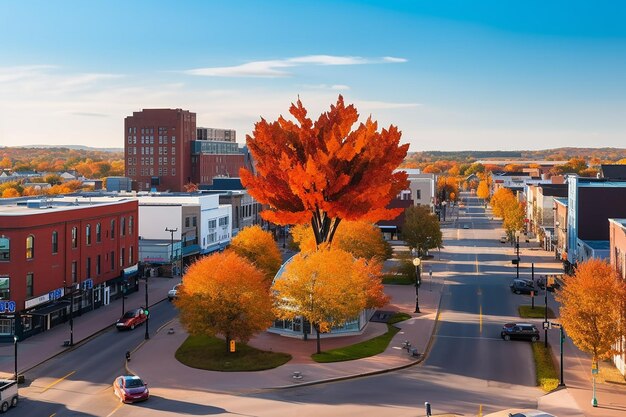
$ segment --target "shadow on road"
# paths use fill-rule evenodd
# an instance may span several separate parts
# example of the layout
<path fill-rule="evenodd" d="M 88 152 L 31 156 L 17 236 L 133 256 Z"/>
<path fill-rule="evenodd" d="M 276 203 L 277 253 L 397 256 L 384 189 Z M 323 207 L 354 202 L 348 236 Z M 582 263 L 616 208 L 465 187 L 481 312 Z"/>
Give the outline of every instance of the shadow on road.
<path fill-rule="evenodd" d="M 148 408 L 165 412 L 172 412 L 190 415 L 213 415 L 231 413 L 222 408 L 176 400 L 153 395 L 151 395 L 149 400 L 142 403 L 135 404 L 134 406 L 142 408 Z"/>

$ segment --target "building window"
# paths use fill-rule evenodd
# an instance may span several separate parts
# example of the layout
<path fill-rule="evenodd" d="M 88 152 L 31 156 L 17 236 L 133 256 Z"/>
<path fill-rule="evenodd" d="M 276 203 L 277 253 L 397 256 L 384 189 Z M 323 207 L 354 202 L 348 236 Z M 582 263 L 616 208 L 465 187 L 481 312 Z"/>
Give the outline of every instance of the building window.
<path fill-rule="evenodd" d="M 77 227 L 73 227 L 71 231 L 71 240 L 72 248 L 77 248 L 78 244 L 77 237 L 78 239 L 78 231 Z"/>
<path fill-rule="evenodd" d="M 115 237 L 115 226 L 116 228 L 115 220 L 113 219 L 110 224 L 110 229 L 111 239 L 114 239 Z"/>
<path fill-rule="evenodd" d="M 52 234 L 52 253 L 54 254 L 58 253 L 58 232 L 54 231 Z"/>
<path fill-rule="evenodd" d="M 91 259 L 92 258 L 88 257 L 86 259 L 86 274 L 85 278 L 91 278 Z"/>
<path fill-rule="evenodd" d="M 85 229 L 86 245 L 91 245 L 91 226 L 92 225 L 88 224 Z"/>
<path fill-rule="evenodd" d="M 10 239 L 3 236 L 0 239 L 0 261 L 9 261 L 10 259 Z"/>
<path fill-rule="evenodd" d="M 34 237 L 33 235 L 29 235 L 26 240 L 26 259 L 33 259 L 34 257 Z"/>
<path fill-rule="evenodd" d="M 97 223 L 96 228 L 96 242 L 101 242 L 101 224 L 99 223 Z"/>
<path fill-rule="evenodd" d="M 29 298 L 34 296 L 34 288 L 33 290 L 34 282 L 34 274 L 29 272 L 26 276 L 26 298 Z"/>
<path fill-rule="evenodd" d="M 214 219 L 208 221 L 208 228 L 209 230 L 217 228 L 216 227 L 216 220 Z"/>
<path fill-rule="evenodd" d="M 121 220 L 120 225 L 121 225 L 120 229 L 121 233 L 120 232 L 121 236 L 125 236 L 126 234 L 126 221 L 125 217 L 122 217 Z"/>
<path fill-rule="evenodd" d="M 174 144 L 176 143 L 176 138 L 177 137 L 173 136 L 171 138 L 171 143 Z"/>
<path fill-rule="evenodd" d="M 96 271 L 96 275 L 100 275 L 101 271 L 101 255 L 97 255 L 96 266 L 95 265 Z"/>
<path fill-rule="evenodd" d="M 224 226 L 228 226 L 229 222 L 229 218 L 227 217 L 221 217 L 219 220 L 219 226 L 226 227 Z"/>
<path fill-rule="evenodd" d="M 111 270 L 113 271 L 115 268 L 115 253 L 116 252 L 112 251 L 110 253 L 110 262 Z"/>
<path fill-rule="evenodd" d="M 124 264 L 125 250 L 125 248 L 121 248 L 120 255 L 120 268 L 123 268 Z"/>
<path fill-rule="evenodd" d="M 130 246 L 129 249 L 129 265 L 133 265 L 134 263 L 134 250 L 133 246 Z"/>
<path fill-rule="evenodd" d="M 10 278 L 5 276 L 6 277 L 0 277 L 0 299 L 9 300 L 10 298 Z"/>
<path fill-rule="evenodd" d="M 191 218 L 187 217 L 185 219 L 185 227 L 188 227 L 186 228 L 190 227 L 190 219 Z"/>
<path fill-rule="evenodd" d="M 192 218 L 192 226 L 195 227 L 197 226 L 197 218 L 198 217 L 194 216 Z"/>
<path fill-rule="evenodd" d="M 134 220 L 133 216 L 130 216 L 129 219 L 129 235 L 133 236 L 132 235 L 134 234 Z"/>
<path fill-rule="evenodd" d="M 73 261 L 71 265 L 71 275 L 72 283 L 77 283 L 78 275 L 77 266 L 77 262 L 75 261 Z"/>

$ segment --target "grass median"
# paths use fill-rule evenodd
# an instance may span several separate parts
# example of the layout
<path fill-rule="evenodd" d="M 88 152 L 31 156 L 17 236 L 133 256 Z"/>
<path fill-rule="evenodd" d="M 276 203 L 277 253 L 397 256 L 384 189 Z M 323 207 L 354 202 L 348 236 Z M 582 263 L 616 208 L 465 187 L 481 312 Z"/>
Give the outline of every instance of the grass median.
<path fill-rule="evenodd" d="M 292 358 L 289 354 L 277 352 L 259 350 L 242 343 L 237 343 L 235 352 L 227 352 L 226 341 L 217 337 L 201 336 L 189 336 L 177 350 L 175 356 L 177 360 L 187 366 L 194 368 L 213 371 L 229 371 L 233 372 L 265 370 L 275 368 L 284 364 Z"/>
<path fill-rule="evenodd" d="M 401 285 L 411 285 L 415 284 L 415 280 L 404 274 L 384 274 L 382 280 L 382 284 Z"/>
<path fill-rule="evenodd" d="M 339 362 L 359 359 L 376 355 L 382 353 L 387 347 L 393 337 L 400 330 L 392 324 L 394 324 L 412 317 L 404 313 L 396 313 L 387 323 L 387 333 L 362 342 L 352 345 L 323 352 L 319 354 L 313 354 L 312 359 L 317 362 L 322 363 Z"/>
<path fill-rule="evenodd" d="M 519 305 L 518 310 L 519 316 L 523 318 L 545 318 L 545 306 L 541 306 L 535 305 L 534 309 L 529 305 Z M 554 318 L 556 317 L 550 307 L 548 307 L 548 318 Z"/>
<path fill-rule="evenodd" d="M 536 374 L 537 384 L 543 391 L 548 392 L 552 391 L 557 388 L 559 381 L 558 373 L 557 373 L 550 346 L 546 347 L 544 346 L 544 342 L 539 341 L 537 342 L 532 342 L 533 355 L 536 369 Z"/>

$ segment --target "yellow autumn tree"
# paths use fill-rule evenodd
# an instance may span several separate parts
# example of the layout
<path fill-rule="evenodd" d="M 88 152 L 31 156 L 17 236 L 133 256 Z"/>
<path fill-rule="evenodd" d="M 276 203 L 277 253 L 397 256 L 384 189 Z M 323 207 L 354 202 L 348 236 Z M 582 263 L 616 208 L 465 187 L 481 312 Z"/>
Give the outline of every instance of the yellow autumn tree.
<path fill-rule="evenodd" d="M 368 260 L 383 261 L 390 258 L 392 254 L 391 248 L 376 225 L 365 221 L 345 221 L 338 228 L 331 246 L 339 248 L 350 253 L 356 258 L 362 258 Z M 315 237 L 312 228 L 307 224 L 298 225 L 292 229 L 292 238 L 301 251 L 306 252 L 311 251 L 316 249 Z"/>
<path fill-rule="evenodd" d="M 477 197 L 481 199 L 486 200 L 489 198 L 490 192 L 488 182 L 482 179 L 479 183 L 477 190 Z"/>
<path fill-rule="evenodd" d="M 223 336 L 226 340 L 226 350 L 231 340 L 248 341 L 252 335 L 268 328 L 274 319 L 271 297 L 266 284 L 264 274 L 247 260 L 231 250 L 202 258 L 191 265 L 186 272 L 175 303 L 179 309 L 181 323 L 190 334 L 195 335 Z"/>
<path fill-rule="evenodd" d="M 247 259 L 263 272 L 267 285 L 271 285 L 272 280 L 280 268 L 282 261 L 282 257 L 279 249 L 270 232 L 264 231 L 259 225 L 243 228 L 232 240 L 230 246 L 230 250 Z"/>
<path fill-rule="evenodd" d="M 16 188 L 11 187 L 4 189 L 2 192 L 2 198 L 10 198 L 19 197 L 20 195 L 19 191 Z"/>
<path fill-rule="evenodd" d="M 332 248 L 320 248 L 316 251 L 296 255 L 287 263 L 281 276 L 276 278 L 273 287 L 277 317 L 291 320 L 297 317 L 302 317 L 311 323 L 317 334 L 317 353 L 321 353 L 320 342 L 320 334 L 357 317 L 364 308 L 383 307 L 389 300 L 384 294 L 380 278 L 380 263 L 367 263 L 364 259 L 355 260 L 351 254 L 343 250 Z"/>
<path fill-rule="evenodd" d="M 557 295 L 557 300 L 561 303 L 560 312 L 561 321 L 567 333 L 577 347 L 583 351 L 591 354 L 594 361 L 605 359 L 616 353 L 616 342 L 626 334 L 626 323 L 624 323 L 624 306 L 626 302 L 626 283 L 618 277 L 616 273 L 608 263 L 597 259 L 592 259 L 579 264 L 574 275 L 566 278 L 564 285 Z"/>

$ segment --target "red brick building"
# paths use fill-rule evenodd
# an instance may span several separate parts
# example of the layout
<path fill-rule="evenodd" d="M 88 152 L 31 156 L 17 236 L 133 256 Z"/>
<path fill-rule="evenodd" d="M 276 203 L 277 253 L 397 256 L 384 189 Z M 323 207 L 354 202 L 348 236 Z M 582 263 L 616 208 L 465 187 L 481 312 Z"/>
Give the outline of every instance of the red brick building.
<path fill-rule="evenodd" d="M 137 289 L 136 279 L 138 263 L 138 201 L 114 199 L 106 203 L 79 202 L 74 198 L 62 198 L 35 200 L 23 200 L 0 203 L 0 341 L 12 341 L 14 333 L 21 339 L 48 329 L 67 320 L 72 307 L 72 314 L 78 314 L 108 304 L 111 296 L 118 295 L 123 281 L 132 289 Z"/>
<path fill-rule="evenodd" d="M 145 109 L 125 118 L 124 130 L 125 140 L 125 174 L 133 180 L 134 184 L 133 188 L 139 191 L 147 191 L 151 190 L 179 192 L 184 190 L 185 183 L 193 183 L 199 185 L 211 185 L 213 177 L 238 177 L 240 168 L 245 165 L 245 155 L 240 151 L 235 139 L 235 131 L 222 129 L 196 128 L 196 114 L 183 109 Z"/>

